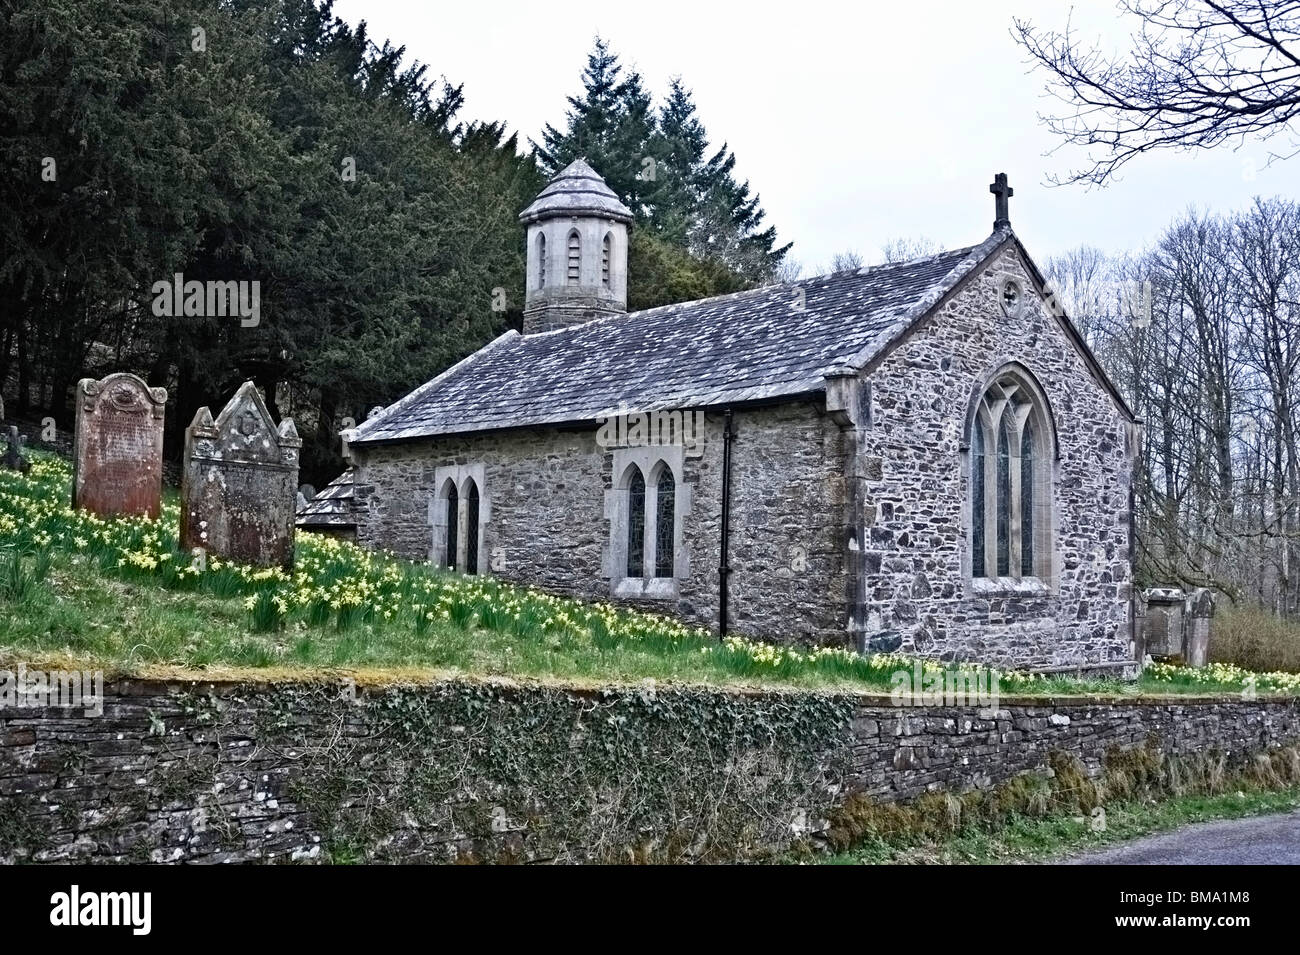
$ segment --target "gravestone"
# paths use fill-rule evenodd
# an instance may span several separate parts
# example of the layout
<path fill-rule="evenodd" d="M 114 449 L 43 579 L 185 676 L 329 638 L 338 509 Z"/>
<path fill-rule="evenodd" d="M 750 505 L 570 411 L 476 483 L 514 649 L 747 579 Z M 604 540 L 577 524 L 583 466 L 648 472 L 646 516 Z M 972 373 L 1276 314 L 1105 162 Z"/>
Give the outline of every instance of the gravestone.
<path fill-rule="evenodd" d="M 1185 656 L 1187 664 L 1192 667 L 1205 667 L 1208 662 L 1208 648 L 1210 637 L 1211 623 L 1215 610 L 1215 602 L 1213 592 L 1206 588 L 1197 588 L 1188 597 L 1185 612 Z"/>
<path fill-rule="evenodd" d="M 167 394 L 164 388 L 151 388 L 139 376 L 117 372 L 99 380 L 82 378 L 76 389 L 73 448 L 74 452 L 73 506 L 104 516 L 143 515 L 156 519 L 161 512 L 163 429 Z"/>
<path fill-rule="evenodd" d="M 30 470 L 30 462 L 21 452 L 26 438 L 19 434 L 17 426 L 10 426 L 8 430 L 8 443 L 5 454 L 0 459 L 0 464 L 6 469 L 25 473 Z"/>
<path fill-rule="evenodd" d="M 301 443 L 292 419 L 286 418 L 277 428 L 254 383 L 245 382 L 215 420 L 207 407 L 200 408 L 186 434 L 182 481 L 181 544 L 187 552 L 199 547 L 207 554 L 260 566 L 293 566 L 298 467 Z"/>
<path fill-rule="evenodd" d="M 1141 642 L 1139 653 L 1160 660 L 1176 662 L 1191 667 L 1204 667 L 1208 661 L 1208 647 L 1215 604 L 1213 593 L 1205 588 L 1198 588 L 1188 594 L 1178 587 L 1151 588 L 1142 592 L 1139 608 L 1139 638 Z"/>

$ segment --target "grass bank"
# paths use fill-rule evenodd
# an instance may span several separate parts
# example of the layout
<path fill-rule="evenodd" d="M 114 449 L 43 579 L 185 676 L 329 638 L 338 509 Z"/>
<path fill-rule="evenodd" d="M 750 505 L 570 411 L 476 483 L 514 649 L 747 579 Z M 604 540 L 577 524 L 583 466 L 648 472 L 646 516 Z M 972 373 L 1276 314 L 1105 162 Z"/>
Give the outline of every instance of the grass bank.
<path fill-rule="evenodd" d="M 914 661 L 897 655 L 864 656 L 842 648 L 800 649 L 735 638 L 720 643 L 707 632 L 665 617 L 555 596 L 486 577 L 456 575 L 314 534 L 299 534 L 294 571 L 254 568 L 183 553 L 177 548 L 177 504 L 168 501 L 161 519 L 104 520 L 69 507 L 70 468 L 62 459 L 34 453 L 30 474 L 0 472 L 0 659 L 65 661 L 99 666 L 127 676 L 178 668 L 213 674 L 225 669 L 304 672 L 328 669 L 455 673 L 597 682 L 659 681 L 889 691 L 893 674 L 911 670 Z M 1218 665 L 1199 671 L 1154 666 L 1136 684 L 1110 680 L 1085 681 L 1005 672 L 998 674 L 1001 693 L 1053 694 L 1300 693 L 1300 676 L 1290 673 L 1255 674 Z M 934 662 L 923 664 L 932 674 L 945 668 Z"/>

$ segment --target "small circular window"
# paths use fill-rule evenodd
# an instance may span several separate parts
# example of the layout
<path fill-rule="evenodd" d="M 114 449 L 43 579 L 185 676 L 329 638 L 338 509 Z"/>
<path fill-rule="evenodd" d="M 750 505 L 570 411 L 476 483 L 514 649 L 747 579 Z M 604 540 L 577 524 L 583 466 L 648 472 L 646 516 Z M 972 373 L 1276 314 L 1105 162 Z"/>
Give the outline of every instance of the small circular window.
<path fill-rule="evenodd" d="M 1008 279 L 1002 284 L 1001 299 L 1002 309 L 1006 315 L 1014 317 L 1019 311 L 1022 299 L 1022 291 L 1019 283 L 1012 279 Z"/>

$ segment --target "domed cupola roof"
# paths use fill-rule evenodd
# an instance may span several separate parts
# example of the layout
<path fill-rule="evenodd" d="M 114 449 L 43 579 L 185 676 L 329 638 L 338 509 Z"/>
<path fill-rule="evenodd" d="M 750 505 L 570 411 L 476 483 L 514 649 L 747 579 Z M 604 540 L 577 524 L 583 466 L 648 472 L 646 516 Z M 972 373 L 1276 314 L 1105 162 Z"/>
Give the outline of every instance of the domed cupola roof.
<path fill-rule="evenodd" d="M 583 158 L 578 158 L 554 176 L 537 197 L 518 217 L 525 224 L 561 216 L 596 216 L 631 223 L 633 215 L 598 173 Z"/>

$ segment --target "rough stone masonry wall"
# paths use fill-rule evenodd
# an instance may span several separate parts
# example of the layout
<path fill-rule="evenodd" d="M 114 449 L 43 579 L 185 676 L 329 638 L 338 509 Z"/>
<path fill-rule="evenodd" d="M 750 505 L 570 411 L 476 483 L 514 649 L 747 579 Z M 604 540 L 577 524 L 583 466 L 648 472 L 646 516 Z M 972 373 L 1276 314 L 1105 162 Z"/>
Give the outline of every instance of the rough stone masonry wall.
<path fill-rule="evenodd" d="M 870 649 L 895 649 L 943 659 L 966 659 L 1021 668 L 1130 661 L 1131 568 L 1129 550 L 1129 492 L 1132 450 L 1123 415 L 1041 302 L 1018 252 L 1008 248 L 868 374 L 872 398 L 871 426 L 864 436 L 865 462 L 864 644 Z M 1034 375 L 1050 402 L 1060 448 L 1051 495 L 1055 511 L 1054 577 L 1047 592 L 976 592 L 962 567 L 969 541 L 963 449 L 967 410 L 998 368 L 1019 361 Z M 999 305 L 1001 280 L 1014 275 L 1028 301 L 1017 317 L 1005 317 Z"/>
<path fill-rule="evenodd" d="M 496 577 L 586 599 L 611 600 L 611 583 L 604 569 L 612 532 L 604 501 L 613 481 L 611 450 L 597 445 L 595 427 L 587 430 L 527 430 L 449 437 L 427 442 L 355 448 L 358 539 L 363 546 L 387 548 L 416 561 L 428 559 L 432 537 L 428 512 L 438 467 L 482 463 L 490 516 L 484 528 L 483 551 Z M 775 640 L 847 643 L 843 541 L 843 437 L 838 427 L 810 401 L 735 412 L 732 467 L 730 630 Z M 674 614 L 691 623 L 716 629 L 718 618 L 723 418 L 708 414 L 701 454 L 684 456 L 684 484 L 691 497 L 691 512 L 683 519 L 683 539 L 689 570 L 673 599 L 640 599 L 642 609 Z"/>
<path fill-rule="evenodd" d="M 1003 699 L 998 707 L 891 707 L 888 697 L 641 687 L 598 690 L 462 681 L 358 691 L 321 684 L 207 684 L 125 681 L 107 685 L 102 717 L 55 709 L 0 709 L 0 863 L 75 861 L 644 861 L 760 858 L 818 836 L 826 811 L 854 791 L 895 802 L 937 789 L 961 791 L 994 785 L 1022 772 L 1044 770 L 1051 751 L 1072 753 L 1094 771 L 1113 749 L 1157 744 L 1169 754 L 1221 753 L 1238 766 L 1254 753 L 1300 740 L 1300 709 L 1296 701 Z"/>

